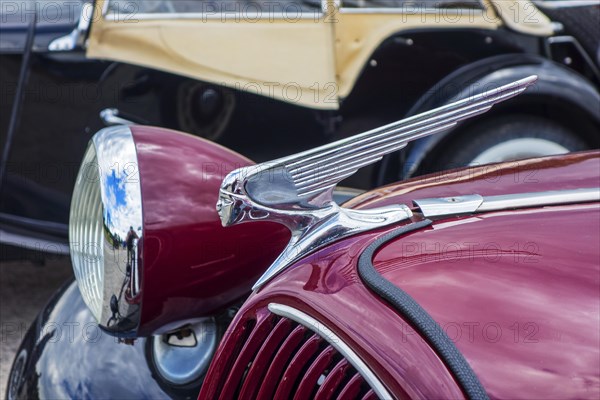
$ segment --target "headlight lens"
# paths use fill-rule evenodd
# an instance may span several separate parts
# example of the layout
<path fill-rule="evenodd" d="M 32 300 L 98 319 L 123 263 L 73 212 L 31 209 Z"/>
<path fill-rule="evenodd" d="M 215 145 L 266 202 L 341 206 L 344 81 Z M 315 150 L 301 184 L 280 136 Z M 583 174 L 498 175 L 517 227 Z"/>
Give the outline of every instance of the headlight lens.
<path fill-rule="evenodd" d="M 77 178 L 71 205 L 69 233 L 71 245 L 71 255 L 74 272 L 83 298 L 100 325 L 112 333 L 123 336 L 135 336 L 140 319 L 141 254 L 143 231 L 141 188 L 136 151 L 131 130 L 126 126 L 116 126 L 100 130 L 90 142 Z"/>
<path fill-rule="evenodd" d="M 82 166 L 76 181 L 71 206 L 69 232 L 71 257 L 74 271 L 83 299 L 97 320 L 101 322 L 104 281 L 104 253 L 102 247 L 102 231 L 103 221 L 97 157 L 94 145 L 90 144 L 85 154 Z"/>

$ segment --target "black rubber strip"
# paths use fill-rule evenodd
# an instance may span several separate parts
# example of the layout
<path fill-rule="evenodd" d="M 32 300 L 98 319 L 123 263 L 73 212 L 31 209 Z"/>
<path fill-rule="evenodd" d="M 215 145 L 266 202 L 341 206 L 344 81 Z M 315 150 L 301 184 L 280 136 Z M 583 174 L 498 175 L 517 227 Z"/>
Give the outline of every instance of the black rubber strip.
<path fill-rule="evenodd" d="M 395 307 L 401 314 L 429 343 L 438 354 L 449 369 L 454 375 L 467 397 L 471 399 L 489 399 L 487 394 L 479 380 L 464 357 L 437 322 L 411 297 L 401 289 L 383 277 L 374 267 L 372 261 L 374 253 L 383 245 L 397 237 L 430 225 L 431 220 L 425 220 L 407 225 L 393 231 L 381 237 L 369 245 L 360 256 L 358 266 L 359 275 L 363 279 L 367 286 Z"/>

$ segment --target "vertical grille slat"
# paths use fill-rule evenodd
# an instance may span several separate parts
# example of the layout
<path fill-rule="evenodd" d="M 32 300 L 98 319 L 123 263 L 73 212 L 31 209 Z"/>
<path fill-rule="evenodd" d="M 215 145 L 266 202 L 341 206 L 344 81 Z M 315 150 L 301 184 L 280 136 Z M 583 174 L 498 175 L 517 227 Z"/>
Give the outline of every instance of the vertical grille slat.
<path fill-rule="evenodd" d="M 307 370 L 302 380 L 299 385 L 293 400 L 301 400 L 311 398 L 321 376 L 325 373 L 328 366 L 329 366 L 337 352 L 332 346 L 327 346 L 317 357 Z"/>
<path fill-rule="evenodd" d="M 291 332 L 293 325 L 291 321 L 287 319 L 281 319 L 267 338 L 263 345 L 260 349 L 256 358 L 249 369 L 245 380 L 241 390 L 239 398 L 242 399 L 254 400 L 266 373 L 268 367 L 275 353 L 281 344 Z"/>
<path fill-rule="evenodd" d="M 213 393 L 206 398 L 216 399 L 223 388 L 224 381 L 227 377 L 233 362 L 236 359 L 231 355 L 237 355 L 241 347 L 252 330 L 253 326 L 249 322 L 238 324 L 235 330 L 230 333 L 229 340 L 222 343 L 217 353 L 212 361 L 206 376 L 212 379 L 205 379 L 202 386 L 202 392 Z"/>
<path fill-rule="evenodd" d="M 253 359 L 258 350 L 269 334 L 273 325 L 274 316 L 271 315 L 257 322 L 256 326 L 250 334 L 232 368 L 226 381 L 219 400 L 226 400 L 236 398 L 236 392 L 243 379 L 244 374 L 248 365 Z"/>
<path fill-rule="evenodd" d="M 288 400 L 293 392 L 293 389 L 298 378 L 303 372 L 310 359 L 316 354 L 319 349 L 319 345 L 322 340 L 318 335 L 313 335 L 309 338 L 308 338 L 294 356 L 288 365 L 284 373 L 276 392 L 274 399 L 277 400 Z"/>
<path fill-rule="evenodd" d="M 247 312 L 230 328 L 211 364 L 198 398 L 211 400 L 220 399 L 260 399 L 329 400 L 336 399 L 341 400 L 354 399 L 375 400 L 379 392 L 386 400 L 390 395 L 361 359 L 331 330 L 306 314 L 300 321 L 290 314 L 272 312 L 269 304 L 269 310 L 260 309 Z"/>
<path fill-rule="evenodd" d="M 289 359 L 293 356 L 294 352 L 302 342 L 307 331 L 305 327 L 298 325 L 286 340 L 280 348 L 273 359 L 273 361 L 266 374 L 258 395 L 258 399 L 271 399 L 273 395 L 276 386 L 278 385 L 279 379 Z"/>
<path fill-rule="evenodd" d="M 348 361 L 344 358 L 342 358 L 327 376 L 315 396 L 315 400 L 326 400 L 334 398 L 334 394 L 344 379 L 348 371 L 351 367 Z"/>
<path fill-rule="evenodd" d="M 346 384 L 341 390 L 337 398 L 337 400 L 353 399 L 357 398 L 361 391 L 361 387 L 364 382 L 364 380 L 360 374 L 356 373 Z"/>

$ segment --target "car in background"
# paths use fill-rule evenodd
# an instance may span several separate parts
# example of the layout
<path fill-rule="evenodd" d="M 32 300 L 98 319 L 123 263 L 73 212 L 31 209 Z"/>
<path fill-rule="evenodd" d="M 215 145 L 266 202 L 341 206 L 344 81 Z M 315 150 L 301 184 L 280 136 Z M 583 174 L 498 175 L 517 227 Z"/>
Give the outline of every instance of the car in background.
<path fill-rule="evenodd" d="M 365 189 L 413 176 L 460 166 L 598 148 L 600 120 L 598 2 L 453 0 L 412 2 L 400 0 L 287 0 L 279 2 L 213 1 L 144 1 L 16 2 L 0 1 L 2 89 L 0 140 L 3 144 L 4 173 L 0 174 L 0 202 L 1 240 L 6 244 L 57 253 L 67 253 L 66 237 L 69 203 L 77 168 L 91 135 L 104 125 L 139 123 L 177 129 L 221 143 L 259 161 L 307 148 L 418 113 L 533 73 L 540 77 L 536 88 L 513 102 L 437 136 L 419 140 L 351 179 L 347 185 Z M 18 86 L 23 57 L 30 50 L 32 58 L 29 83 Z M 31 46 L 26 47 L 27 31 L 33 14 L 38 20 Z M 24 93 L 23 108 L 9 119 L 18 93 Z"/>

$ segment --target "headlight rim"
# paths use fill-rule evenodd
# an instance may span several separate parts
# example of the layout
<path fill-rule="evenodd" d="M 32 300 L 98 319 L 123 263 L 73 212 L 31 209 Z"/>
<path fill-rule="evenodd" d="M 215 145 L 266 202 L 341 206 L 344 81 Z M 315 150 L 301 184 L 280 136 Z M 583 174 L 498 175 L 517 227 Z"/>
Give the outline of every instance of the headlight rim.
<path fill-rule="evenodd" d="M 141 279 L 142 242 L 144 234 L 141 182 L 135 142 L 130 127 L 122 125 L 102 129 L 90 141 L 76 180 L 76 184 L 71 205 L 69 232 L 72 264 L 82 297 L 102 329 L 116 336 L 125 337 L 135 336 L 140 322 L 143 287 Z M 97 201 L 87 213 L 98 212 L 101 227 L 94 226 L 90 227 L 83 226 L 87 218 L 89 223 L 90 215 L 82 215 L 83 207 L 89 206 L 84 202 Z M 131 227 L 138 238 L 138 243 L 131 246 L 128 239 L 129 231 L 125 227 Z M 91 253 L 97 253 L 100 265 L 94 266 L 94 261 L 81 259 Z M 86 241 L 90 241 L 92 245 L 97 251 L 86 251 L 85 247 L 77 251 L 76 246 L 86 246 Z M 94 267 L 99 282 L 94 283 Z M 94 200 L 94 193 L 98 198 Z M 95 289 L 96 294 L 91 293 Z"/>

